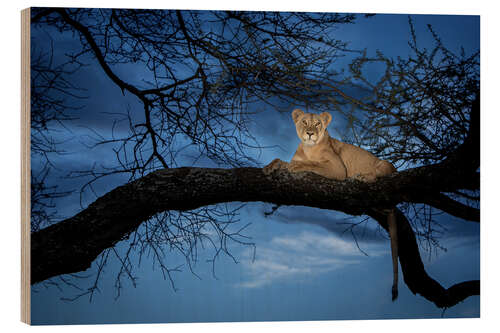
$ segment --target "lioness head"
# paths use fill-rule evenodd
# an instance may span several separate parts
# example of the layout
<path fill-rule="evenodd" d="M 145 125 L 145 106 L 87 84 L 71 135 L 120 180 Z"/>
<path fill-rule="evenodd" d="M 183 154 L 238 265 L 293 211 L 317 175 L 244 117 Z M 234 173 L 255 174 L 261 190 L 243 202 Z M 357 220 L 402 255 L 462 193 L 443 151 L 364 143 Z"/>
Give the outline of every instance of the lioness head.
<path fill-rule="evenodd" d="M 311 146 L 316 144 L 321 141 L 324 136 L 326 129 L 332 118 L 332 117 L 328 112 L 324 112 L 319 115 L 311 113 L 305 113 L 299 109 L 295 109 L 292 113 L 292 117 L 295 124 L 298 136 L 305 145 Z"/>

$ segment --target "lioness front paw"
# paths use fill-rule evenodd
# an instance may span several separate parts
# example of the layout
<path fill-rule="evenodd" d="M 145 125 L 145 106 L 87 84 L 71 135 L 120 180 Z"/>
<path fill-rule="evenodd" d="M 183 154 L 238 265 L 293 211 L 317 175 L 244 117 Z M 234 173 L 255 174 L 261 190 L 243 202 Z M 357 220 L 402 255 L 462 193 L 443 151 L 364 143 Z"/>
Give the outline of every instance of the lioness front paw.
<path fill-rule="evenodd" d="M 264 174 L 268 175 L 272 173 L 274 171 L 280 169 L 286 168 L 286 167 L 288 163 L 285 162 L 277 158 L 278 159 L 274 159 L 273 161 L 263 168 L 263 170 Z"/>
<path fill-rule="evenodd" d="M 296 161 L 292 161 L 287 165 L 287 169 L 291 172 L 295 173 L 300 172 L 304 172 L 308 171 L 315 172 L 312 167 L 304 164 L 304 163 Z"/>
<path fill-rule="evenodd" d="M 287 169 L 291 172 L 297 172 L 304 171 L 303 166 L 299 163 L 294 163 L 294 161 L 292 161 L 287 167 Z"/>

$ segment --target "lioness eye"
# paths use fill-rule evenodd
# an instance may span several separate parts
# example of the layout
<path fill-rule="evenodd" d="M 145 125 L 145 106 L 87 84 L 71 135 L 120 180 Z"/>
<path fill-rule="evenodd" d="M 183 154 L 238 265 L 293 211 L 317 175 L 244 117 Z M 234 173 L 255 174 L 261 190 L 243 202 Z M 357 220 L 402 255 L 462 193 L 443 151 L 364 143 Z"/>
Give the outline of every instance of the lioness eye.
<path fill-rule="evenodd" d="M 303 120 L 303 124 L 306 125 L 307 125 L 307 121 L 305 120 Z"/>
<path fill-rule="evenodd" d="M 321 126 L 320 125 L 320 123 L 318 122 L 314 125 L 317 127 Z"/>

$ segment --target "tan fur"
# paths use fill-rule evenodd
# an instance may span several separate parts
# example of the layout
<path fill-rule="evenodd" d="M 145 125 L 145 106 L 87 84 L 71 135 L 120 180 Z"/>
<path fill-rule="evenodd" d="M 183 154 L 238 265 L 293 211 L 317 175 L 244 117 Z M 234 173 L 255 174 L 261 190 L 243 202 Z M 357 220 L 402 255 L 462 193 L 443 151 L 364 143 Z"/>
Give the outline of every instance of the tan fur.
<path fill-rule="evenodd" d="M 374 182 L 377 177 L 385 176 L 397 171 L 391 163 L 379 159 L 371 153 L 361 148 L 337 140 L 329 136 L 327 128 L 333 116 L 326 112 L 319 115 L 305 112 L 296 108 L 291 114 L 296 127 L 297 134 L 301 141 L 290 163 L 276 159 L 263 169 L 267 173 L 277 168 L 285 168 L 292 172 L 300 172 L 309 171 L 331 179 L 342 180 L 353 178 L 367 182 Z M 393 268 L 393 285 L 392 289 L 393 301 L 397 296 L 398 268 L 397 255 L 397 226 L 394 211 L 390 210 L 388 214 L 388 224 L 391 241 Z"/>

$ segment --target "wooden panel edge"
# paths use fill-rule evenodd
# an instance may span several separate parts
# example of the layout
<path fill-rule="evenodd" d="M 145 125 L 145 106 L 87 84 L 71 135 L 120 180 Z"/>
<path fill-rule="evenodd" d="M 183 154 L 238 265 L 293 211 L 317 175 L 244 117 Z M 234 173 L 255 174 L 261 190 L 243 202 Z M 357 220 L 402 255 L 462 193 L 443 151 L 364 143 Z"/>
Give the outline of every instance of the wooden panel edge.
<path fill-rule="evenodd" d="M 30 252 L 31 196 L 30 157 L 30 77 L 30 22 L 31 10 L 28 8 L 21 11 L 21 321 L 27 324 L 31 324 L 31 288 L 30 283 L 31 267 Z"/>

